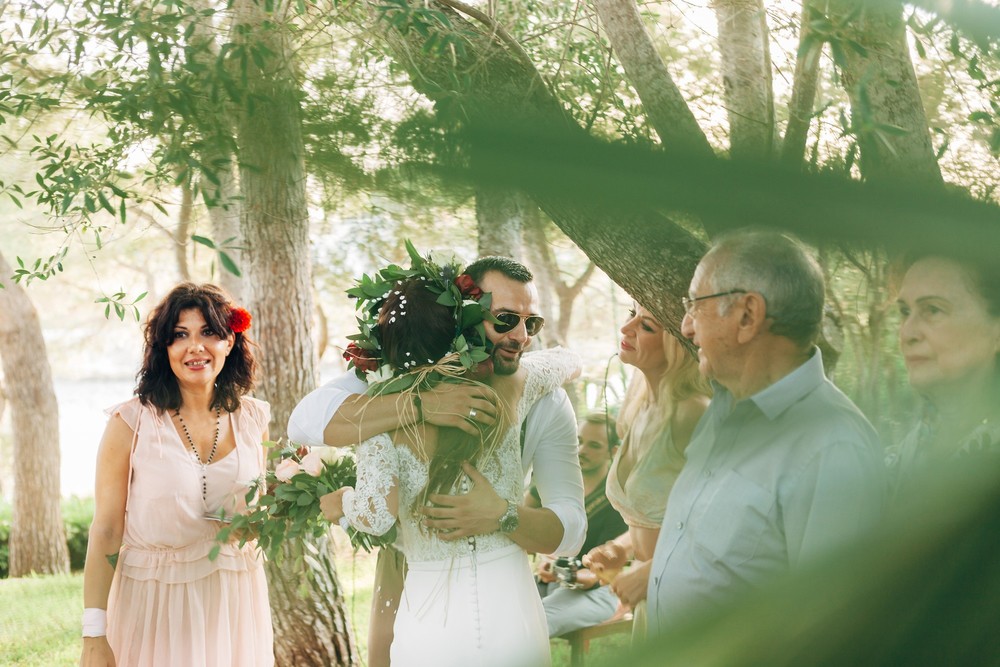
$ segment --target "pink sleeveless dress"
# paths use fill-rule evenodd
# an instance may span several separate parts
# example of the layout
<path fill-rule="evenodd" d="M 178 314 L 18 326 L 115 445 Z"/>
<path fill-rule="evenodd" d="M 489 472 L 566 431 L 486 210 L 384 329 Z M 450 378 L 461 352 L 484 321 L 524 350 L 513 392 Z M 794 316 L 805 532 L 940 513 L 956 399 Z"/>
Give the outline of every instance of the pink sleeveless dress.
<path fill-rule="evenodd" d="M 176 430 L 166 412 L 142 405 L 136 397 L 109 410 L 109 415 L 119 414 L 135 433 L 130 462 L 131 471 L 123 540 L 108 601 L 108 640 L 120 667 L 175 667 L 180 665 L 210 667 L 273 666 L 272 626 L 263 564 L 252 545 L 225 544 L 214 561 L 207 558 L 220 524 L 203 517 L 223 509 L 230 513 L 243 507 L 248 483 L 262 474 L 264 461 L 262 438 L 269 420 L 269 404 L 252 398 L 242 398 L 240 410 L 222 417 L 230 419 L 237 446 L 231 453 L 207 467 L 207 502 L 202 498 L 202 468 Z"/>

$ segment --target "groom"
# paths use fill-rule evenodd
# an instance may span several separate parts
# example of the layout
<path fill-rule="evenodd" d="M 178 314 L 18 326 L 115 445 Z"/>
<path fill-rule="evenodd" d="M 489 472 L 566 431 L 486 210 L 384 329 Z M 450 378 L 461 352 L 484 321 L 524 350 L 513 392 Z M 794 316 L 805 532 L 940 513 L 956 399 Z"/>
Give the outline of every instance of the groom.
<path fill-rule="evenodd" d="M 501 530 L 526 551 L 571 556 L 580 551 L 586 532 L 583 486 L 577 453 L 575 417 L 566 393 L 560 389 L 540 398 L 521 425 L 522 465 L 526 476 L 530 470 L 542 504 L 541 508 L 508 505 L 472 466 L 465 467 L 475 486 L 465 496 L 436 496 L 433 514 L 425 520 L 429 528 L 440 530 L 442 539 L 456 539 Z M 485 391 L 444 383 L 401 402 L 398 395 L 364 396 L 367 386 L 352 370 L 308 394 L 296 407 L 289 420 L 288 438 L 300 445 L 349 446 L 381 433 L 424 421 L 439 426 L 457 427 L 471 433 L 476 431 L 471 421 L 492 425 L 498 412 Z M 508 375 L 517 372 L 522 355 L 544 322 L 538 314 L 538 297 L 530 270 L 510 257 L 488 256 L 471 263 L 465 271 L 483 291 L 492 294 L 491 312 L 502 324 L 484 322 L 485 332 L 492 344 L 492 361 L 495 374 Z M 385 548 L 379 552 L 369 639 L 369 663 L 374 667 L 388 666 L 394 616 L 399 600 L 405 563 L 397 551 Z"/>

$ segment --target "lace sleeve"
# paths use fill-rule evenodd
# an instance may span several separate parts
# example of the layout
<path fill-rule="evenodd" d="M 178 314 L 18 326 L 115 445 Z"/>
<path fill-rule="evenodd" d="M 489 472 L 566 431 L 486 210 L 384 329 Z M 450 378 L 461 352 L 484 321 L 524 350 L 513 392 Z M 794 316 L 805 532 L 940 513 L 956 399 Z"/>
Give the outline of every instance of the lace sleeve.
<path fill-rule="evenodd" d="M 357 446 L 357 477 L 356 488 L 345 492 L 343 498 L 343 507 L 345 515 L 352 526 L 360 531 L 376 535 L 383 535 L 395 524 L 398 504 L 398 460 L 396 448 L 387 434 L 382 433 L 367 440 Z"/>
<path fill-rule="evenodd" d="M 558 388 L 568 381 L 579 376 L 582 367 L 580 357 L 575 353 L 563 347 L 555 347 L 525 355 L 522 362 L 529 372 L 529 378 L 525 390 L 529 404 L 533 403 L 537 398 Z"/>

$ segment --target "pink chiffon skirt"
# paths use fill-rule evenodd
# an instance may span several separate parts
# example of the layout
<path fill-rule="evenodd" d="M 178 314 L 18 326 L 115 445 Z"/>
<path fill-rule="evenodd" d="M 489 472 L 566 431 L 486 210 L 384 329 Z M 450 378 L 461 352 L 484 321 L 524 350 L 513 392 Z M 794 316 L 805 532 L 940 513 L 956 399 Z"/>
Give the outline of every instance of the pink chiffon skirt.
<path fill-rule="evenodd" d="M 209 561 L 203 549 L 172 551 L 151 551 L 123 548 L 116 571 L 108 604 L 108 639 L 119 667 L 270 667 L 274 664 L 272 626 L 263 564 L 248 545 L 243 552 L 222 553 L 216 561 Z"/>

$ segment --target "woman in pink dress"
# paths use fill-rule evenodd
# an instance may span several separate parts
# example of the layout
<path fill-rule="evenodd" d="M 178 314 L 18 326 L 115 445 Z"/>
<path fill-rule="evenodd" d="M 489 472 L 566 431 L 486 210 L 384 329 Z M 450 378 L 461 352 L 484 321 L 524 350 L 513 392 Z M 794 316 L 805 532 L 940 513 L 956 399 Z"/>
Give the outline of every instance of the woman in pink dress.
<path fill-rule="evenodd" d="M 216 559 L 208 558 L 221 524 L 215 517 L 241 510 L 249 483 L 264 472 L 263 440 L 268 438 L 269 405 L 245 395 L 253 388 L 255 364 L 248 335 L 249 313 L 233 305 L 217 286 L 184 283 L 174 288 L 151 314 L 145 328 L 144 357 L 134 398 L 114 407 L 98 452 L 94 515 L 85 569 L 82 665 L 243 667 L 273 664 L 271 620 L 263 566 L 252 545 L 223 544 Z"/>

